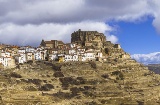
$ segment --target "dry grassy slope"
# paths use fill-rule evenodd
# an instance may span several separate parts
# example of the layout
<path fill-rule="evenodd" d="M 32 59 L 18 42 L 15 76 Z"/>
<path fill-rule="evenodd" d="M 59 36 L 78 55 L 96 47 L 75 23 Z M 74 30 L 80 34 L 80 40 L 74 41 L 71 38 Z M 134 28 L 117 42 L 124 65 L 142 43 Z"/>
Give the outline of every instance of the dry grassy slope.
<path fill-rule="evenodd" d="M 31 64 L 27 64 L 21 65 L 19 69 L 13 69 L 9 70 L 1 71 L 0 76 L 0 104 L 4 104 L 4 105 L 8 104 L 19 105 L 36 105 L 34 104 L 41 105 L 86 105 L 118 105 L 129 104 L 140 105 L 145 104 L 160 105 L 160 76 L 149 71 L 147 68 L 133 60 L 122 60 L 124 61 L 116 60 L 110 60 L 106 63 L 92 62 L 73 62 L 60 64 L 56 63 L 51 64 L 51 63 L 38 62 Z"/>

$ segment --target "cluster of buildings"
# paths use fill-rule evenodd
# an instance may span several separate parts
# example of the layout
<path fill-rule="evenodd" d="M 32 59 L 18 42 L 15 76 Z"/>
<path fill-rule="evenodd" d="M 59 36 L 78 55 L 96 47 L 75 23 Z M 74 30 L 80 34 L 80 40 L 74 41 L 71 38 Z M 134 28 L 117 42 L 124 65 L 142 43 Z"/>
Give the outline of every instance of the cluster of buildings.
<path fill-rule="evenodd" d="M 61 41 L 56 40 L 52 40 L 48 41 L 42 40 L 39 47 L 35 48 L 30 46 L 23 46 L 23 47 L 0 44 L 0 67 L 6 68 L 10 68 L 14 67 L 18 64 L 22 64 L 26 62 L 33 61 L 37 61 L 41 60 L 52 61 L 64 62 L 73 61 L 106 61 L 104 60 L 108 57 L 111 57 L 116 58 L 114 57 L 123 58 L 130 58 L 129 54 L 125 53 L 121 48 L 119 44 L 113 44 L 109 41 L 106 41 L 106 37 L 103 33 L 99 33 L 96 31 L 83 31 L 79 30 L 77 31 L 72 33 L 71 36 L 71 43 L 64 43 Z M 119 53 L 118 54 L 118 55 L 115 54 Z"/>

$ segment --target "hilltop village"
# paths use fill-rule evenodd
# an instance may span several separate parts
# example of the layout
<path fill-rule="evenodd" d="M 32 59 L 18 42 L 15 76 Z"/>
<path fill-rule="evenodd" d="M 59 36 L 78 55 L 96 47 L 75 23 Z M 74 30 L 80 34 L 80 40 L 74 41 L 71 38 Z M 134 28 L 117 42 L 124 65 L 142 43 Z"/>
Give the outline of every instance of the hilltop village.
<path fill-rule="evenodd" d="M 62 41 L 56 40 L 52 40 L 48 41 L 42 40 L 39 47 L 35 48 L 30 46 L 24 46 L 22 47 L 10 45 L 1 44 L 0 47 L 0 68 L 13 68 L 17 66 L 15 65 L 26 63 L 32 61 L 53 61 L 62 62 L 79 61 L 83 61 L 85 62 L 90 61 L 94 61 L 105 62 L 108 58 L 113 59 L 130 59 L 130 55 L 122 50 L 119 44 L 114 44 L 109 41 L 106 40 L 106 36 L 102 33 L 100 33 L 96 31 L 81 31 L 81 28 L 77 31 L 72 33 L 71 36 L 71 43 L 63 43 Z"/>
<path fill-rule="evenodd" d="M 68 105 L 160 105 L 160 78 L 159 74 L 156 74 L 143 65 L 130 58 L 129 54 L 123 51 L 123 50 L 119 44 L 114 44 L 106 40 L 107 39 L 105 35 L 96 31 L 83 31 L 79 30 L 71 34 L 71 43 L 64 43 L 58 40 L 52 40 L 48 41 L 44 40 L 41 41 L 39 47 L 36 48 L 28 46 L 23 46 L 23 47 L 1 44 L 0 59 L 1 66 L 0 75 L 0 105 Z"/>

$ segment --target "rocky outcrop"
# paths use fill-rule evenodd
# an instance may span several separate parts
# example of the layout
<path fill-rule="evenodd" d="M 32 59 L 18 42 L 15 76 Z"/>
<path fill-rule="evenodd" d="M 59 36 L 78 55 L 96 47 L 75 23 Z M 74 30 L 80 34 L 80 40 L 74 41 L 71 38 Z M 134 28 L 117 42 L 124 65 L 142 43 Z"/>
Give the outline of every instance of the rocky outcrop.
<path fill-rule="evenodd" d="M 96 31 L 81 31 L 81 29 L 79 29 L 79 30 L 71 34 L 71 43 L 77 43 L 78 45 L 85 46 L 90 45 L 88 46 L 93 46 L 102 47 L 104 42 L 106 42 L 106 36 L 102 33 L 100 33 Z"/>

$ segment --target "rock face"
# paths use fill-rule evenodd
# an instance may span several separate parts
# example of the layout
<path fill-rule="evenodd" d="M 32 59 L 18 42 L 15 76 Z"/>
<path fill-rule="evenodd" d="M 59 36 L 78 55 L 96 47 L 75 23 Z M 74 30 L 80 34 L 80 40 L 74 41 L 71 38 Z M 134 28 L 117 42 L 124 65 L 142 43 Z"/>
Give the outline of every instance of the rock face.
<path fill-rule="evenodd" d="M 117 59 L 113 60 L 108 58 L 106 62 L 102 63 L 98 62 L 76 62 L 60 63 L 40 62 L 36 62 L 32 64 L 28 64 L 20 65 L 19 69 L 13 69 L 1 71 L 0 76 L 0 91 L 1 97 L 0 102 L 5 105 L 7 104 L 20 105 L 36 104 L 53 105 L 97 105 L 131 105 L 129 104 L 140 105 L 146 104 L 149 105 L 160 105 L 160 76 L 150 71 L 144 66 L 138 63 L 134 60 L 128 59 Z"/>
<path fill-rule="evenodd" d="M 79 30 L 71 34 L 71 43 L 76 43 L 82 46 L 90 46 L 94 45 L 92 46 L 102 47 L 104 43 L 105 41 L 106 43 L 106 37 L 103 33 L 99 33 L 96 31 L 81 31 L 79 28 Z"/>

